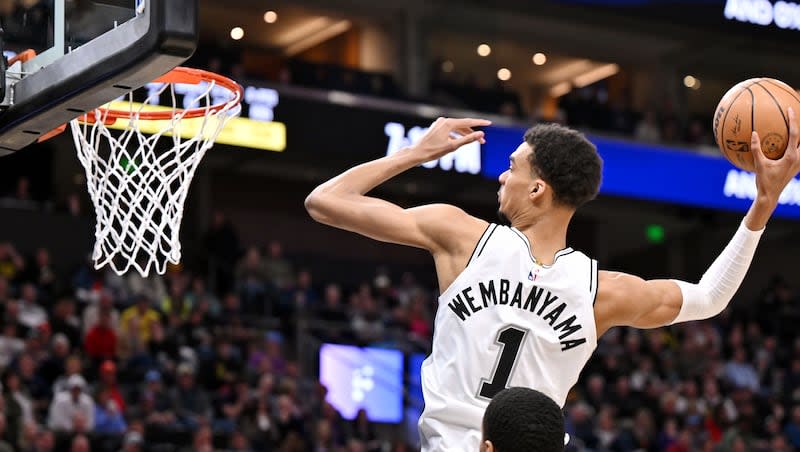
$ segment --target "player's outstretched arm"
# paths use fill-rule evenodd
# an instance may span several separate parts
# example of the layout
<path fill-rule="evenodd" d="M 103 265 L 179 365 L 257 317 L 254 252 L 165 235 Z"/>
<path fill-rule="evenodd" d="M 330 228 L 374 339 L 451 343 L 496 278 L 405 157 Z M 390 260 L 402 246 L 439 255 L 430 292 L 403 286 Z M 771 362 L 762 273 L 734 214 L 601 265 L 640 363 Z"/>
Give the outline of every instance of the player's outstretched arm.
<path fill-rule="evenodd" d="M 477 119 L 461 119 L 439 118 L 431 126 L 428 131 L 415 145 L 401 150 L 389 156 L 359 165 L 317 187 L 306 199 L 305 206 L 312 218 L 324 224 L 358 233 L 377 240 L 423 248 L 435 254 L 458 246 L 464 240 L 477 239 L 486 227 L 486 223 L 468 215 L 462 210 L 452 206 L 439 204 L 406 209 L 381 199 L 365 196 L 368 192 L 387 180 L 420 164 L 437 159 L 470 142 L 483 141 L 483 132 L 472 130 L 476 127 L 490 125 L 489 121 Z"/>
<path fill-rule="evenodd" d="M 598 293 L 595 309 L 599 335 L 612 326 L 625 325 L 643 328 L 653 328 L 674 323 L 710 318 L 722 312 L 728 304 L 741 284 L 749 267 L 761 236 L 769 219 L 777 206 L 779 197 L 787 185 L 800 171 L 800 130 L 797 124 L 796 114 L 790 107 L 789 112 L 790 133 L 788 146 L 782 158 L 773 161 L 762 154 L 759 136 L 754 132 L 751 139 L 751 151 L 754 155 L 757 193 L 756 198 L 730 242 L 697 283 L 674 280 L 653 280 L 649 281 L 627 274 L 611 272 L 601 272 L 599 276 Z"/>

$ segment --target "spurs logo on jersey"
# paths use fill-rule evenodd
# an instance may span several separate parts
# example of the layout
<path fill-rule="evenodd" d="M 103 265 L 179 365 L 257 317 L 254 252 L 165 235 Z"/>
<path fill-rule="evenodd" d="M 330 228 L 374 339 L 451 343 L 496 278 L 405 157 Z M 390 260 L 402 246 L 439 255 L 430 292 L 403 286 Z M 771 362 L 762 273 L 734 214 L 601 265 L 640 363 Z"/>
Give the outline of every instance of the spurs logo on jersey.
<path fill-rule="evenodd" d="M 593 309 L 597 286 L 597 263 L 580 252 L 567 248 L 557 253 L 551 266 L 539 266 L 532 256 L 529 240 L 517 229 L 491 224 L 481 237 L 466 268 L 440 297 L 435 323 L 432 353 L 422 365 L 422 383 L 426 406 L 420 420 L 423 451 L 478 451 L 483 412 L 493 396 L 505 387 L 520 386 L 538 389 L 563 406 L 569 390 L 577 382 L 580 372 L 596 347 L 596 333 Z"/>

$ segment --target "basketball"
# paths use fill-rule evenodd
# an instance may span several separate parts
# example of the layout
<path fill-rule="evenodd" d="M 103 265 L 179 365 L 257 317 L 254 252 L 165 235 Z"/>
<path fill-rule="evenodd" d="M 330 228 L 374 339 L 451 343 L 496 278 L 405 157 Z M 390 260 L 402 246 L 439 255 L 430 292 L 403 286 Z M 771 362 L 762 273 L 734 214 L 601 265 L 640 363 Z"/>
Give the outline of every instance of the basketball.
<path fill-rule="evenodd" d="M 762 152 L 769 158 L 775 160 L 783 156 L 787 146 L 789 134 L 788 107 L 792 107 L 796 114 L 800 114 L 800 97 L 792 87 L 778 80 L 770 78 L 754 78 L 736 84 L 722 97 L 715 111 L 713 122 L 713 130 L 716 142 L 724 156 L 735 166 L 746 171 L 754 171 L 754 163 L 750 148 L 752 130 L 757 131 L 761 144 Z"/>

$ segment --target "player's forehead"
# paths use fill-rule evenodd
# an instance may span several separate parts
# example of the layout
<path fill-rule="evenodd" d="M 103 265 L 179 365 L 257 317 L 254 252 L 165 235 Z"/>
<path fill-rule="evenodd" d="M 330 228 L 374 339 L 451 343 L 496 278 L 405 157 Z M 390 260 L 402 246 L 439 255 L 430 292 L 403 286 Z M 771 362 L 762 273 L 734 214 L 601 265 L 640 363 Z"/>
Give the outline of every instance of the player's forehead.
<path fill-rule="evenodd" d="M 520 166 L 529 167 L 529 155 L 532 150 L 530 146 L 526 142 L 521 143 L 509 157 L 510 162 L 516 166 Z"/>

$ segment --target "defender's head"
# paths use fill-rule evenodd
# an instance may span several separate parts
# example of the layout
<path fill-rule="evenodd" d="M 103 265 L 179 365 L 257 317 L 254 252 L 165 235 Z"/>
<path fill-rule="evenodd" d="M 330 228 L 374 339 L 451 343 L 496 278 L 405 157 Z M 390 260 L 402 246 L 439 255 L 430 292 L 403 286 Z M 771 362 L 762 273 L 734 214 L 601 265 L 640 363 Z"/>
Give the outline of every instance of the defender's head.
<path fill-rule="evenodd" d="M 560 408 L 552 399 L 540 392 L 529 388 L 516 387 L 503 390 L 496 395 L 486 409 L 483 420 L 483 436 L 479 452 L 562 452 L 564 448 L 565 431 L 563 414 Z"/>
<path fill-rule="evenodd" d="M 524 141 L 510 156 L 510 167 L 499 176 L 500 188 L 498 193 L 499 213 L 513 224 L 517 218 L 536 217 L 552 209 L 566 209 L 571 212 L 596 197 L 601 182 L 602 162 L 594 145 L 581 133 L 569 128 L 555 124 L 540 124 L 529 129 L 524 136 Z"/>

